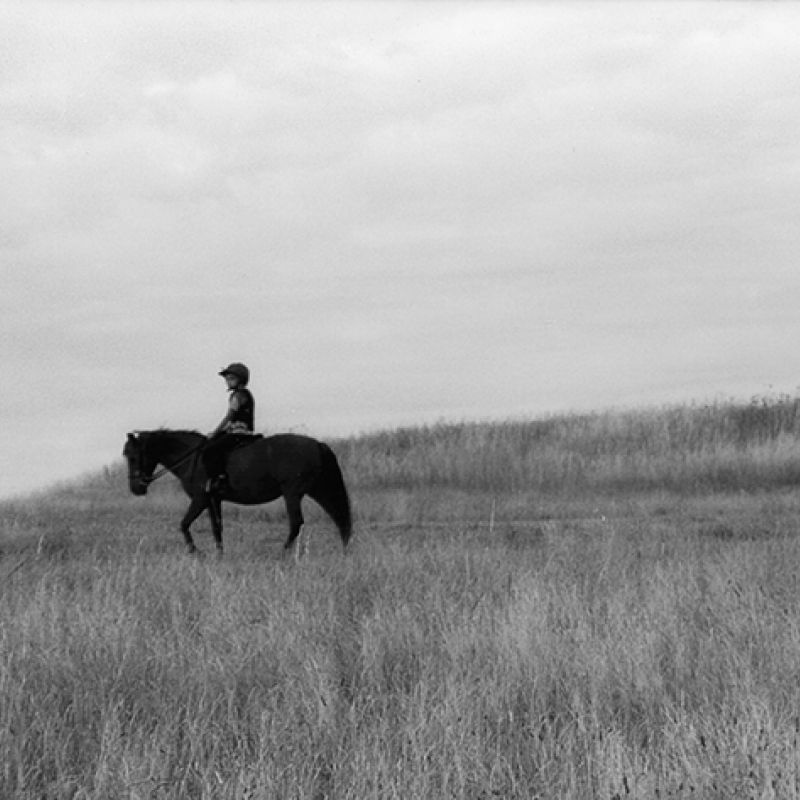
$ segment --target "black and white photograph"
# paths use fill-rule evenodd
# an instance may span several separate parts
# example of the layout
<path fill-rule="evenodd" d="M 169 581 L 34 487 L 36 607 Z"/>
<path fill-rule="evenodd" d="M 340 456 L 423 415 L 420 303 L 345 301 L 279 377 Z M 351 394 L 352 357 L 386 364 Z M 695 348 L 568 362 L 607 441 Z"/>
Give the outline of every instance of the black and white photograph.
<path fill-rule="evenodd" d="M 800 782 L 800 3 L 776 0 L 0 0 L 0 799 L 5 800 L 601 800 L 798 798 Z"/>

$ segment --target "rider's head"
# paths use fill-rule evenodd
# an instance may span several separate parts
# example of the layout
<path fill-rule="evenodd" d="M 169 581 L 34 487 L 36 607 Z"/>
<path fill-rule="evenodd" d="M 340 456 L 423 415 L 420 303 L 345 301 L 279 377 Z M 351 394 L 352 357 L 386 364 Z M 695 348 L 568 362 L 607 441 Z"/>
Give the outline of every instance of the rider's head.
<path fill-rule="evenodd" d="M 235 388 L 239 386 L 245 386 L 249 381 L 250 374 L 248 369 L 244 364 L 236 362 L 231 364 L 218 374 L 225 378 L 230 388 Z"/>

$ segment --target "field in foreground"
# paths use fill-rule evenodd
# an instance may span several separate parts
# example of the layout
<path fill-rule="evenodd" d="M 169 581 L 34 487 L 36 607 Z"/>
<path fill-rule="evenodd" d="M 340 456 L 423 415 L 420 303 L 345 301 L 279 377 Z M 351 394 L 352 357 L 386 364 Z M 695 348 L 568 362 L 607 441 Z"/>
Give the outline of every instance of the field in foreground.
<path fill-rule="evenodd" d="M 0 798 L 433 798 L 790 798 L 800 796 L 800 595 L 798 588 L 800 498 L 784 482 L 734 491 L 717 486 L 669 492 L 640 487 L 614 493 L 576 484 L 531 501 L 523 490 L 430 483 L 427 489 L 355 479 L 358 534 L 352 553 L 343 556 L 330 523 L 310 514 L 307 555 L 299 562 L 278 560 L 285 527 L 280 511 L 238 510 L 230 514 L 223 562 L 183 557 L 175 525 L 183 502 L 168 492 L 140 501 L 119 492 L 64 491 L 0 507 Z M 774 438 L 783 476 L 789 466 L 784 429 Z M 758 436 L 759 453 L 770 452 L 770 438 Z M 197 542 L 208 543 L 207 527 L 201 525 Z M 383 456 L 394 470 L 391 441 Z"/>

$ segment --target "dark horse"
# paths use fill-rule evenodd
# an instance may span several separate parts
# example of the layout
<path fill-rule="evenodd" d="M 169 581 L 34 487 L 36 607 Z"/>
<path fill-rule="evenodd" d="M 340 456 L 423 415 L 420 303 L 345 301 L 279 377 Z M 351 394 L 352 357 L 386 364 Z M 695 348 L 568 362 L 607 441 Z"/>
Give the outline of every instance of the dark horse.
<path fill-rule="evenodd" d="M 337 526 L 344 545 L 348 543 L 352 530 L 350 501 L 337 458 L 328 445 L 306 436 L 291 434 L 281 434 L 267 437 L 254 437 L 253 442 L 236 449 L 230 455 L 227 469 L 229 486 L 221 496 L 221 500 L 248 505 L 263 504 L 284 496 L 290 531 L 284 547 L 290 549 L 300 533 L 304 521 L 301 506 L 303 495 L 309 495 L 328 513 Z M 208 508 L 217 551 L 222 552 L 222 517 L 220 500 L 212 501 L 205 489 L 207 480 L 200 454 L 208 439 L 196 431 L 161 430 L 129 433 L 123 452 L 128 464 L 130 490 L 136 495 L 145 495 L 151 483 L 167 471 L 175 475 L 192 501 L 180 524 L 188 552 L 198 552 L 190 532 L 190 525 Z M 159 474 L 154 471 L 160 463 L 164 468 Z"/>

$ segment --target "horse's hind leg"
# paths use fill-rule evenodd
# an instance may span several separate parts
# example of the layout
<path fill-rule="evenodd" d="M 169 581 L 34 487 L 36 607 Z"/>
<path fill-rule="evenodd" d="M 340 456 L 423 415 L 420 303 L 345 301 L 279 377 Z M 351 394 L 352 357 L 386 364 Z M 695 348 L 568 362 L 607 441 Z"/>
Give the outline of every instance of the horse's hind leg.
<path fill-rule="evenodd" d="M 302 495 L 292 493 L 284 496 L 287 513 L 290 527 L 289 534 L 284 546 L 285 551 L 290 550 L 300 533 L 304 522 L 301 505 Z"/>

